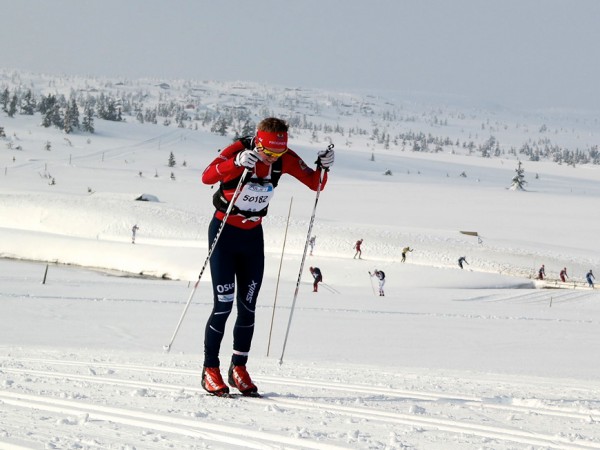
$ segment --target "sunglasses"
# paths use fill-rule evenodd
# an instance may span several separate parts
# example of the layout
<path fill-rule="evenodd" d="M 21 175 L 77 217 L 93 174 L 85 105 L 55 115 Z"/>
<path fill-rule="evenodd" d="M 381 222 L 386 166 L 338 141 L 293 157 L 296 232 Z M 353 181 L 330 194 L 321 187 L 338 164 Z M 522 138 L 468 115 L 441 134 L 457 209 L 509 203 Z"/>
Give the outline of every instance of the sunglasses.
<path fill-rule="evenodd" d="M 280 157 L 287 152 L 287 148 L 279 152 L 267 149 L 260 144 L 257 144 L 256 147 L 259 151 L 261 151 L 267 156 L 273 158 L 278 158 Z"/>

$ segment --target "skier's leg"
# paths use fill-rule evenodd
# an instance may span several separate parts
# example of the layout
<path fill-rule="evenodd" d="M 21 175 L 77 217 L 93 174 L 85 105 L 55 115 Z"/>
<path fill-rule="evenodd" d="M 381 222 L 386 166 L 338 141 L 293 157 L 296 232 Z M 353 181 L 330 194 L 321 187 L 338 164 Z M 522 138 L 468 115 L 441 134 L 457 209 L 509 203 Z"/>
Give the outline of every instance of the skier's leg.
<path fill-rule="evenodd" d="M 235 274 L 234 259 L 235 243 L 230 237 L 232 227 L 225 225 L 221 237 L 216 246 L 210 259 L 210 265 L 212 281 L 214 302 L 213 309 L 205 327 L 204 362 L 204 367 L 220 367 L 219 353 L 222 340 L 224 335 L 226 322 L 231 312 L 233 305 L 235 286 Z M 214 218 L 209 226 L 209 242 L 212 242 L 221 222 Z"/>
<path fill-rule="evenodd" d="M 250 230 L 243 230 L 244 236 L 242 247 L 236 261 L 237 287 L 236 303 L 237 309 L 237 317 L 233 331 L 233 354 L 232 361 L 235 366 L 242 366 L 246 364 L 251 346 L 254 330 L 256 302 L 261 287 L 264 270 L 264 242 L 262 225 Z"/>

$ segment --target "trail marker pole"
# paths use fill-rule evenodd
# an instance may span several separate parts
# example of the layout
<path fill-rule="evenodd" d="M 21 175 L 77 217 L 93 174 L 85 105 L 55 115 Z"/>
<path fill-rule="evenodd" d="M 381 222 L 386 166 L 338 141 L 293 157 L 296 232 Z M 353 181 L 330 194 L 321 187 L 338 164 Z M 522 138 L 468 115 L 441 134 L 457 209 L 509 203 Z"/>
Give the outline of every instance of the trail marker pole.
<path fill-rule="evenodd" d="M 291 197 L 284 237 L 279 267 L 274 298 L 272 314 L 270 329 L 269 334 L 267 351 L 266 356 L 269 356 L 271 340 L 274 320 L 275 310 L 277 300 L 280 278 L 281 271 L 288 230 L 291 212 L 292 207 L 293 197 Z"/>

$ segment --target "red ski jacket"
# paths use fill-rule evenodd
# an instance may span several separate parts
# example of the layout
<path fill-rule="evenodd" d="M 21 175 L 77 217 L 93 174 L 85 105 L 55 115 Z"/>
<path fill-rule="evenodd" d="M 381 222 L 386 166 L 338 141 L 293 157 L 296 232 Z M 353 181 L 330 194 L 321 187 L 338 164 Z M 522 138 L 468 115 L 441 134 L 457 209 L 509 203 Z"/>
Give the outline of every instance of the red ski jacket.
<path fill-rule="evenodd" d="M 222 150 L 218 157 L 207 166 L 202 175 L 202 183 L 207 184 L 224 183 L 234 180 L 242 175 L 244 168 L 236 166 L 234 162 L 235 156 L 246 148 L 243 142 L 239 140 Z M 282 174 L 290 174 L 312 190 L 317 191 L 322 169 L 314 170 L 308 167 L 302 159 L 293 151 L 289 149 L 280 157 Z M 238 214 L 230 214 L 226 222 L 241 229 L 250 229 L 259 225 L 262 221 L 262 217 L 249 221 L 245 216 Z M 255 167 L 253 176 L 261 179 L 270 175 L 272 166 L 259 161 Z M 235 191 L 236 185 L 232 188 L 222 190 L 226 199 L 230 201 Z M 217 210 L 214 216 L 221 221 L 225 216 L 224 212 Z M 324 173 L 321 189 L 323 189 L 327 181 L 327 173 Z"/>

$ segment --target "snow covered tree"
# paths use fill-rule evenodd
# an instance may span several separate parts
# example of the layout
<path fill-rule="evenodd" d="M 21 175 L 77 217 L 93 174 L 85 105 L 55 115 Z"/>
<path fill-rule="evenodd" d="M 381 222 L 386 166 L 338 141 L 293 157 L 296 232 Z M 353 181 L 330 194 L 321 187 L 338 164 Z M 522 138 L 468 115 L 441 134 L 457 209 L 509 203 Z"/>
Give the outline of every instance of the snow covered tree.
<path fill-rule="evenodd" d="M 84 115 L 82 121 L 82 130 L 86 132 L 94 133 L 94 119 L 93 117 L 94 113 L 93 106 L 88 103 L 84 108 Z"/>
<path fill-rule="evenodd" d="M 174 167 L 176 165 L 176 161 L 173 152 L 170 152 L 168 163 L 168 167 Z"/>
<path fill-rule="evenodd" d="M 153 124 L 157 124 L 157 110 L 153 108 L 154 109 L 146 109 L 145 113 L 144 114 L 144 120 Z"/>
<path fill-rule="evenodd" d="M 221 116 L 216 120 L 216 121 L 211 128 L 211 132 L 224 136 L 227 134 L 228 128 L 228 123 L 225 117 Z"/>
<path fill-rule="evenodd" d="M 64 121 L 59 104 L 55 103 L 45 113 L 42 121 L 42 125 L 47 128 L 52 125 L 60 129 L 63 129 Z"/>
<path fill-rule="evenodd" d="M 525 181 L 524 170 L 522 167 L 522 165 L 521 161 L 518 161 L 518 166 L 516 170 L 515 168 L 516 173 L 517 174 L 513 177 L 511 187 L 508 189 L 513 190 L 525 190 L 523 185 L 527 184 L 527 181 Z"/>
<path fill-rule="evenodd" d="M 115 101 L 111 98 L 110 97 L 107 101 L 105 116 L 101 118 L 106 120 L 117 121 L 119 120 L 118 117 L 119 112 L 116 106 Z"/>
<path fill-rule="evenodd" d="M 74 98 L 72 98 L 65 109 L 63 122 L 64 121 L 63 129 L 65 133 L 69 134 L 75 129 L 79 129 L 79 111 L 76 102 Z"/>
<path fill-rule="evenodd" d="M 20 103 L 20 114 L 25 115 L 33 115 L 36 107 L 35 100 L 31 90 L 29 89 L 23 96 Z"/>
<path fill-rule="evenodd" d="M 8 112 L 8 105 L 10 97 L 10 94 L 8 88 L 5 88 L 0 94 L 0 106 L 1 104 L 3 112 Z"/>
<path fill-rule="evenodd" d="M 56 98 L 53 94 L 49 94 L 45 97 L 44 98 L 43 96 L 38 105 L 38 110 L 42 115 L 43 116 L 51 109 L 56 102 Z"/>
<path fill-rule="evenodd" d="M 17 103 L 18 101 L 17 96 L 18 95 L 14 94 L 10 102 L 8 109 L 8 116 L 12 118 L 15 114 L 17 110 Z"/>

